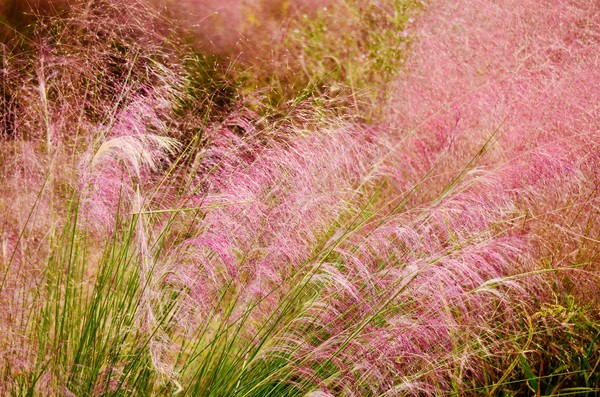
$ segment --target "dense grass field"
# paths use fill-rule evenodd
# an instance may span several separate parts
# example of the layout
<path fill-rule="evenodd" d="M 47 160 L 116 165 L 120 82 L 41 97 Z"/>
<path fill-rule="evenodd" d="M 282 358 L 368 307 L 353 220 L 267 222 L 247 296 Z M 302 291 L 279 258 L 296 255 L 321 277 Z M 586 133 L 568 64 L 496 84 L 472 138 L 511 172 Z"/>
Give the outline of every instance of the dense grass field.
<path fill-rule="evenodd" d="M 600 396 L 600 3 L 596 0 L 55 0 L 0 0 L 0 58 L 0 396 L 43 396 L 537 396 Z"/>

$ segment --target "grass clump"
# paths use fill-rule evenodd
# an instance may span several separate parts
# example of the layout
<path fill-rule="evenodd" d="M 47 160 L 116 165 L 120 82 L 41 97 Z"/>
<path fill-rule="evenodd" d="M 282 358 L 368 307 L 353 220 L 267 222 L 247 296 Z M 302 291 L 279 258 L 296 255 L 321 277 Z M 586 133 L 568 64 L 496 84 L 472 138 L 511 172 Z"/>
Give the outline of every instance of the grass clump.
<path fill-rule="evenodd" d="M 25 48 L 7 40 L 3 54 L 3 128 L 0 156 L 0 272 L 0 393 L 11 395 L 165 396 L 170 395 L 219 396 L 591 395 L 598 393 L 598 172 L 597 100 L 600 92 L 584 80 L 598 81 L 597 51 L 600 12 L 595 4 L 554 1 L 544 10 L 527 3 L 444 3 L 349 1 L 320 2 L 311 10 L 295 2 L 225 3 L 218 8 L 231 24 L 232 37 L 211 30 L 224 16 L 207 13 L 206 26 L 171 29 L 158 2 L 88 1 L 70 2 L 67 13 L 37 22 Z M 184 10 L 211 10 L 213 1 L 183 2 Z"/>

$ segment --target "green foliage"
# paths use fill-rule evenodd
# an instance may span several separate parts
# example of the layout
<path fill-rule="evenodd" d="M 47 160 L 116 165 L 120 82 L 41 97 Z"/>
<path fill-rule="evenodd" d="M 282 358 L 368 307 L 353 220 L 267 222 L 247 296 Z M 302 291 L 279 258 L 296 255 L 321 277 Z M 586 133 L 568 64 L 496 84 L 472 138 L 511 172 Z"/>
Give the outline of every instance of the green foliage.
<path fill-rule="evenodd" d="M 327 7 L 320 8 L 312 15 L 302 14 L 294 16 L 284 24 L 283 37 L 276 42 L 269 38 L 261 37 L 274 32 L 258 32 L 260 38 L 254 39 L 269 50 L 259 50 L 249 56 L 227 59 L 224 55 L 217 56 L 195 55 L 188 60 L 186 68 L 189 87 L 185 90 L 197 101 L 206 101 L 218 106 L 229 105 L 234 101 L 241 101 L 245 107 L 263 116 L 276 119 L 287 117 L 303 104 L 310 104 L 313 108 L 334 110 L 342 114 L 358 115 L 368 121 L 376 120 L 378 106 L 372 106 L 386 96 L 386 85 L 400 70 L 406 57 L 410 41 L 409 25 L 422 5 L 418 0 L 396 0 L 385 4 L 371 0 L 335 0 Z"/>
<path fill-rule="evenodd" d="M 591 307 L 580 307 L 572 296 L 564 296 L 554 304 L 545 304 L 532 316 L 536 333 L 530 351 L 521 354 L 520 369 L 522 378 L 527 380 L 527 388 L 538 395 L 552 395 L 575 390 L 582 395 L 592 396 L 599 392 L 597 388 L 600 383 L 600 320 Z"/>
<path fill-rule="evenodd" d="M 180 112 L 191 111 L 200 113 L 223 112 L 227 111 L 234 102 L 236 98 L 237 87 L 234 78 L 228 75 L 230 72 L 226 67 L 222 65 L 222 60 L 215 56 L 209 56 L 198 53 L 187 56 L 184 60 L 183 65 L 185 80 L 184 92 L 180 96 L 180 102 L 176 111 Z"/>
<path fill-rule="evenodd" d="M 527 329 L 521 333 L 515 332 L 512 337 L 510 331 L 505 335 L 496 335 L 499 343 L 508 343 L 513 354 L 505 357 L 488 357 L 489 366 L 487 372 L 486 386 L 481 385 L 472 387 L 474 391 L 500 396 L 515 396 L 524 395 L 547 396 L 570 395 L 595 396 L 599 392 L 600 378 L 600 323 L 597 311 L 592 307 L 579 306 L 573 296 L 561 296 L 554 304 L 544 303 L 532 316 L 525 316 L 523 324 Z"/>
<path fill-rule="evenodd" d="M 386 93 L 385 86 L 399 71 L 403 64 L 410 41 L 410 37 L 407 29 L 421 3 L 413 0 L 395 0 L 387 3 L 359 0 L 347 0 L 337 4 L 323 8 L 313 19 L 305 15 L 292 29 L 286 43 L 286 48 L 291 48 L 297 58 L 297 62 L 300 69 L 295 76 L 306 87 L 310 87 L 320 99 L 329 101 L 341 107 L 348 107 L 358 112 L 371 112 Z M 366 119 L 371 119 L 373 115 L 367 115 Z"/>

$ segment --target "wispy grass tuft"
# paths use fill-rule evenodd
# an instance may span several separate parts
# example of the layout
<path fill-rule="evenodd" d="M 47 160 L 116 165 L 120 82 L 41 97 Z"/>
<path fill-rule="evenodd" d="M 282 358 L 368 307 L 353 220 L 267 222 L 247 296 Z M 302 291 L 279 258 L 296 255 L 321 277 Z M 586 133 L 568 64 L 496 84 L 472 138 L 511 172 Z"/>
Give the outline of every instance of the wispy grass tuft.
<path fill-rule="evenodd" d="M 434 2 L 317 1 L 314 8 L 294 2 L 237 2 L 185 1 L 182 10 L 207 12 L 199 26 L 171 27 L 168 16 L 193 25 L 179 10 L 154 1 L 72 1 L 62 14 L 42 18 L 3 44 L 0 151 L 0 394 L 19 396 L 51 395 L 82 396 L 279 396 L 596 395 L 600 381 L 599 294 L 598 109 L 598 40 L 600 8 L 593 2 L 555 0 L 541 8 L 534 1 Z M 216 27 L 231 22 L 231 38 Z"/>

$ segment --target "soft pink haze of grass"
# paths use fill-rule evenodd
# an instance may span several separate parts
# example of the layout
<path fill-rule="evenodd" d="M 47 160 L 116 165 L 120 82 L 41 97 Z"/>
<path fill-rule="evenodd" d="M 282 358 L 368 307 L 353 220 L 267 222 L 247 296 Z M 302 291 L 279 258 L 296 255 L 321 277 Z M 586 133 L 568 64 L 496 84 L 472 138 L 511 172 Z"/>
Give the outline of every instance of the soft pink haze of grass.
<path fill-rule="evenodd" d="M 337 353 L 334 362 L 345 374 L 334 389 L 360 395 L 363 376 L 374 376 L 372 393 L 432 392 L 449 389 L 458 374 L 481 377 L 477 349 L 490 349 L 489 354 L 501 354 L 490 335 L 516 327 L 519 306 L 533 304 L 533 299 L 551 298 L 553 278 L 531 275 L 517 282 L 501 280 L 506 276 L 538 270 L 544 262 L 557 269 L 583 263 L 586 271 L 597 272 L 598 200 L 600 124 L 599 50 L 600 8 L 596 2 L 487 2 L 432 2 L 415 30 L 417 39 L 406 74 L 397 84 L 396 94 L 390 104 L 389 130 L 394 138 L 377 173 L 390 175 L 390 198 L 418 184 L 417 193 L 411 197 L 403 212 L 365 226 L 335 250 L 344 265 L 322 265 L 318 280 L 329 286 L 310 321 L 324 328 L 330 337 L 315 344 L 314 335 L 300 334 L 283 338 L 291 346 L 285 350 L 313 359 L 302 376 Z M 341 348 L 350 328 L 377 309 L 386 296 L 392 296 L 400 312 L 387 317 L 384 326 L 369 325 L 349 346 Z M 579 287 L 566 293 L 582 294 L 590 304 L 598 304 L 597 276 L 568 272 Z M 444 191 L 458 176 L 459 180 L 450 191 Z M 420 181 L 431 168 L 433 172 Z"/>
<path fill-rule="evenodd" d="M 598 201 L 600 125 L 600 83 L 599 52 L 600 6 L 594 1 L 567 2 L 563 1 L 544 2 L 494 1 L 495 2 L 431 4 L 429 12 L 420 19 L 416 33 L 418 37 L 405 78 L 398 83 L 397 95 L 390 107 L 392 125 L 412 134 L 405 145 L 412 148 L 407 160 L 411 171 L 398 173 L 398 183 L 412 184 L 411 175 L 419 175 L 434 163 L 441 161 L 443 171 L 459 171 L 498 127 L 489 151 L 476 165 L 477 175 L 470 184 L 486 179 L 490 185 L 482 191 L 489 201 L 511 201 L 518 205 L 520 214 L 532 218 L 527 224 L 528 239 L 536 241 L 541 256 L 549 255 L 548 246 L 558 245 L 554 260 L 557 265 L 569 254 L 575 260 L 578 249 L 590 245 L 598 235 Z M 599 292 L 592 288 L 592 297 Z"/>
<path fill-rule="evenodd" d="M 393 280 L 404 280 L 413 268 L 418 272 L 413 284 L 398 297 L 412 300 L 410 312 L 387 318 L 390 324 L 399 324 L 393 338 L 381 340 L 376 336 L 390 331 L 384 327 L 356 345 L 364 352 L 374 340 L 381 344 L 370 346 L 371 352 L 391 353 L 385 360 L 350 350 L 345 365 L 352 363 L 362 369 L 371 367 L 374 374 L 402 374 L 406 368 L 425 370 L 425 382 L 447 388 L 452 375 L 443 368 L 459 357 L 472 376 L 477 376 L 477 365 L 469 364 L 469 351 L 455 355 L 464 340 L 482 338 L 492 312 L 487 306 L 493 295 L 468 293 L 483 286 L 493 287 L 494 278 L 537 269 L 545 258 L 556 268 L 588 261 L 587 270 L 598 272 L 596 240 L 599 232 L 598 203 L 600 120 L 599 50 L 600 8 L 594 1 L 570 2 L 501 1 L 459 2 L 432 2 L 415 29 L 416 40 L 404 78 L 398 80 L 396 94 L 389 106 L 389 123 L 397 141 L 381 168 L 393 180 L 391 191 L 407 190 L 417 182 L 421 185 L 403 214 L 389 217 L 360 242 L 345 265 L 357 263 L 356 276 L 346 274 L 348 288 L 359 282 L 383 283 L 376 272 L 367 272 L 374 252 L 388 265 L 382 272 Z M 539 299 L 552 294 L 543 278 L 530 276 L 518 284 L 500 283 L 514 290 L 507 299 L 519 298 L 527 305 L 527 289 Z M 598 304 L 597 277 L 574 274 L 579 293 L 583 293 L 591 304 Z M 439 196 L 458 174 L 462 178 L 451 191 Z M 357 385 L 358 370 L 348 373 Z M 399 258 L 397 271 L 388 259 Z M 433 172 L 421 183 L 420 179 L 433 167 Z M 398 368 L 387 366 L 399 358 Z M 401 345 L 405 335 L 409 344 Z"/>
<path fill-rule="evenodd" d="M 508 336 L 521 332 L 519 318 L 538 300 L 549 299 L 555 279 L 534 273 L 522 278 L 506 278 L 547 267 L 557 269 L 587 262 L 581 269 L 591 273 L 565 272 L 581 289 L 561 291 L 581 294 L 590 304 L 598 304 L 598 264 L 600 149 L 600 5 L 594 1 L 432 1 L 414 28 L 416 39 L 404 76 L 396 80 L 386 122 L 374 127 L 331 122 L 331 128 L 315 131 L 292 128 L 269 130 L 255 126 L 250 117 L 238 114 L 206 131 L 206 142 L 191 165 L 191 187 L 179 197 L 170 188 L 151 189 L 178 148 L 160 110 L 171 105 L 169 93 L 124 85 L 111 95 L 128 98 L 101 123 L 83 123 L 91 135 L 85 150 L 75 154 L 79 180 L 75 182 L 82 195 L 82 216 L 92 230 L 104 232 L 114 226 L 118 207 L 128 216 L 149 208 L 164 193 L 163 207 L 197 208 L 197 218 L 159 254 L 152 253 L 153 224 L 140 223 L 136 232 L 143 276 L 153 260 L 155 275 L 142 300 L 140 327 L 152 327 L 151 299 L 159 299 L 163 290 L 189 291 L 176 320 L 185 334 L 218 308 L 220 293 L 227 286 L 241 295 L 231 321 L 251 310 L 249 325 L 238 335 L 248 339 L 294 286 L 285 283 L 307 273 L 307 289 L 317 292 L 313 301 L 303 303 L 302 313 L 258 359 L 293 357 L 295 379 L 315 381 L 319 367 L 332 363 L 339 373 L 312 395 L 432 395 L 448 393 L 466 378 L 485 382 L 481 356 L 503 356 L 515 348 Z M 4 184 L 2 188 L 2 264 L 15 251 L 14 267 L 26 257 L 17 239 L 26 215 L 20 206 L 32 207 L 46 171 L 30 158 L 44 158 L 41 128 L 3 160 Z M 12 330 L 13 317 L 25 305 L 27 289 L 17 283 L 38 269 L 30 265 L 11 275 L 0 301 L 8 309 L 2 316 L 3 359 L 10 361 L 16 373 L 29 364 L 17 347 L 26 344 Z M 154 369 L 172 376 L 168 355 L 171 341 L 159 334 L 151 344 Z M 39 86 L 29 84 L 25 93 L 31 104 L 31 125 L 40 126 Z M 238 3 L 216 2 L 210 6 L 221 7 L 234 26 L 242 20 Z M 63 119 L 52 138 L 54 145 L 67 137 L 69 124 Z M 213 42 L 228 47 L 240 32 L 233 27 L 234 38 L 214 32 Z M 52 116 L 77 114 L 64 103 Z M 51 207 L 43 197 L 36 211 L 51 214 Z M 33 236 L 27 246 L 35 252 Z"/>
<path fill-rule="evenodd" d="M 201 208 L 206 208 L 197 236 L 185 242 L 181 248 L 185 259 L 173 265 L 189 264 L 188 273 L 171 272 L 184 278 L 179 281 L 191 286 L 198 303 L 209 310 L 228 280 L 243 280 L 244 299 L 250 304 L 254 299 L 273 289 L 305 265 L 315 247 L 334 222 L 354 203 L 364 200 L 355 189 L 370 177 L 370 165 L 381 153 L 372 130 L 345 126 L 334 130 L 315 133 L 307 131 L 294 131 L 289 142 L 264 144 L 260 147 L 249 147 L 257 137 L 238 135 L 227 128 L 217 129 L 214 141 L 204 154 L 206 165 L 218 164 L 218 168 L 199 173 L 197 178 L 205 191 L 190 201 Z M 273 299 L 280 299 L 288 291 L 285 286 Z M 263 304 L 267 313 L 273 302 Z M 199 262 L 203 268 L 196 269 Z"/>
<path fill-rule="evenodd" d="M 349 395 L 368 393 L 432 393 L 450 389 L 465 376 L 483 381 L 481 354 L 500 355 L 516 346 L 495 339 L 501 333 L 519 333 L 518 317 L 533 300 L 549 298 L 551 281 L 534 273 L 520 280 L 503 278 L 539 269 L 543 258 L 550 258 L 555 268 L 574 265 L 573 251 L 594 260 L 598 253 L 585 248 L 598 232 L 597 218 L 599 85 L 589 83 L 600 79 L 597 56 L 599 11 L 595 3 L 566 4 L 560 0 L 541 6 L 535 2 L 432 3 L 414 30 L 417 40 L 405 75 L 397 81 L 396 94 L 389 106 L 388 126 L 362 132 L 290 136 L 291 143 L 269 147 L 257 131 L 244 135 L 225 128 L 216 131 L 212 143 L 200 159 L 209 171 L 198 176 L 206 190 L 196 203 L 207 208 L 198 236 L 184 243 L 186 270 L 178 282 L 191 285 L 197 300 L 209 310 L 219 288 L 232 279 L 242 283 L 246 296 L 272 290 L 296 269 L 317 269 L 311 283 L 323 290 L 307 311 L 305 321 L 313 325 L 282 336 L 271 355 L 291 354 L 299 360 L 298 377 L 310 380 L 318 366 L 331 359 L 342 375 L 328 387 Z M 340 215 L 336 209 L 358 209 L 354 190 L 372 176 L 389 178 L 378 199 L 385 209 L 342 240 L 345 228 L 332 236 L 333 255 L 311 257 L 311 249 Z M 358 323 L 383 309 L 386 318 L 368 324 L 345 346 L 345 342 Z M 598 288 L 582 279 L 590 302 L 597 302 Z M 265 307 L 272 307 L 280 298 L 275 293 Z M 268 316 L 261 305 L 252 316 Z M 405 194 L 405 205 L 391 211 Z M 555 241 L 562 245 L 557 251 L 548 249 Z M 575 212 L 587 221 L 576 223 Z M 597 262 L 586 267 L 597 272 Z"/>
<path fill-rule="evenodd" d="M 269 46 L 279 42 L 290 23 L 290 19 L 299 15 L 313 15 L 319 8 L 326 7 L 333 0 L 311 0 L 307 1 L 293 0 L 184 0 L 175 2 L 166 1 L 168 13 L 197 40 L 197 45 L 209 52 L 221 55 L 230 55 L 253 61 L 257 54 L 267 54 L 271 50 Z M 156 1 L 157 5 L 161 5 L 161 1 Z"/>

